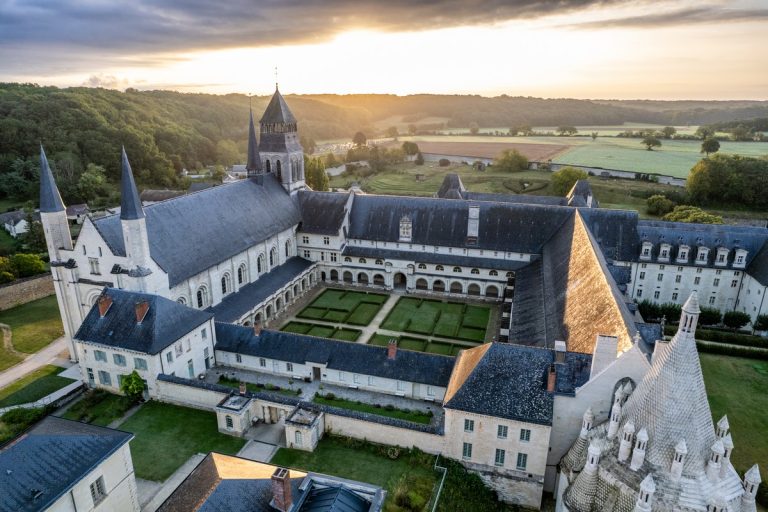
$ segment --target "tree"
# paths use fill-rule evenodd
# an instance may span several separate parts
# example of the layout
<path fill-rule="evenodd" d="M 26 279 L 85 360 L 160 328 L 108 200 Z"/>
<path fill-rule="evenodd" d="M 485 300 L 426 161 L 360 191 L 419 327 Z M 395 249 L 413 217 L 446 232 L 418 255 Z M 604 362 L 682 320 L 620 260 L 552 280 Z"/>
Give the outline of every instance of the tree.
<path fill-rule="evenodd" d="M 762 314 L 764 315 L 758 315 L 756 319 L 753 324 L 753 329 L 756 331 L 764 331 L 768 330 L 768 315 Z"/>
<path fill-rule="evenodd" d="M 663 138 L 667 139 L 671 139 L 677 132 L 676 128 L 675 128 L 671 126 L 666 126 L 660 131 Z"/>
<path fill-rule="evenodd" d="M 642 144 L 645 145 L 648 151 L 652 151 L 654 147 L 661 147 L 661 141 L 654 135 L 647 135 L 642 139 Z"/>
<path fill-rule="evenodd" d="M 565 126 L 559 126 L 556 130 L 560 136 L 570 136 L 574 135 L 579 132 L 578 131 L 576 127 L 567 125 L 563 125 Z"/>
<path fill-rule="evenodd" d="M 713 137 L 715 134 L 715 130 L 708 126 L 699 126 L 695 132 L 695 136 L 700 138 L 703 140 Z"/>
<path fill-rule="evenodd" d="M 415 155 L 419 152 L 419 148 L 417 144 L 413 142 L 407 141 L 402 144 L 402 149 L 405 154 L 411 156 Z"/>
<path fill-rule="evenodd" d="M 130 374 L 123 376 L 120 386 L 121 392 L 132 401 L 136 402 L 140 401 L 143 396 L 144 390 L 144 381 L 135 369 Z"/>
<path fill-rule="evenodd" d="M 734 141 L 748 141 L 752 140 L 752 134 L 748 128 L 744 125 L 740 125 L 735 127 L 731 130 L 731 134 Z"/>
<path fill-rule="evenodd" d="M 470 122 L 469 125 L 469 130 L 472 135 L 477 135 L 479 131 L 479 126 L 477 122 Z"/>
<path fill-rule="evenodd" d="M 413 136 L 414 135 L 417 133 L 417 126 L 414 124 L 409 124 L 408 127 L 408 131 L 409 135 Z"/>
<path fill-rule="evenodd" d="M 504 172 L 520 172 L 528 169 L 529 163 L 527 158 L 516 150 L 504 150 L 494 162 L 494 168 L 495 168 Z"/>
<path fill-rule="evenodd" d="M 552 188 L 555 195 L 564 196 L 570 191 L 577 181 L 589 178 L 588 175 L 585 171 L 573 167 L 567 166 L 553 173 L 551 179 Z"/>
<path fill-rule="evenodd" d="M 335 156 L 332 152 L 330 152 L 326 155 L 325 160 L 325 166 L 326 168 L 330 168 L 337 167 L 339 164 Z"/>
<path fill-rule="evenodd" d="M 29 277 L 35 275 L 40 274 L 45 272 L 45 265 L 39 255 L 35 254 L 18 253 L 10 257 L 10 264 L 13 269 L 14 274 L 19 277 Z"/>
<path fill-rule="evenodd" d="M 723 316 L 723 323 L 728 327 L 734 330 L 734 331 L 740 329 L 748 324 L 751 320 L 750 315 L 744 312 L 740 311 L 727 311 Z"/>
<path fill-rule="evenodd" d="M 387 128 L 385 132 L 386 137 L 393 138 L 397 138 L 399 134 L 398 131 L 397 127 L 393 126 Z"/>
<path fill-rule="evenodd" d="M 215 165 L 211 171 L 211 178 L 217 182 L 221 183 L 226 175 L 225 168 L 221 165 Z"/>
<path fill-rule="evenodd" d="M 714 308 L 705 307 L 701 306 L 700 309 L 699 323 L 703 325 L 707 325 L 709 326 L 716 325 L 720 323 L 722 319 L 722 314 L 718 309 Z"/>
<path fill-rule="evenodd" d="M 302 136 L 300 139 L 300 143 L 306 154 L 312 155 L 316 151 L 317 145 L 313 138 L 307 138 Z"/>
<path fill-rule="evenodd" d="M 414 161 L 415 165 L 416 165 L 420 166 L 424 164 L 424 158 L 421 152 L 419 151 L 416 156 L 415 160 Z"/>
<path fill-rule="evenodd" d="M 721 216 L 710 214 L 698 207 L 686 205 L 679 205 L 674 207 L 673 211 L 667 214 L 663 218 L 663 220 L 670 221 L 691 223 L 714 224 L 722 224 L 723 220 Z"/>
<path fill-rule="evenodd" d="M 593 141 L 598 137 L 599 133 L 597 132 L 591 132 L 591 137 Z"/>
<path fill-rule="evenodd" d="M 357 131 L 353 137 L 352 141 L 355 145 L 357 147 L 361 147 L 365 145 L 366 145 L 367 139 L 364 133 L 360 131 Z"/>
<path fill-rule="evenodd" d="M 91 201 L 100 196 L 106 194 L 107 184 L 106 172 L 104 167 L 90 163 L 81 175 L 78 181 L 77 187 L 83 200 L 87 202 Z"/>
<path fill-rule="evenodd" d="M 661 216 L 669 213 L 675 208 L 675 203 L 663 195 L 658 194 L 652 196 L 647 199 L 647 211 L 650 215 Z"/>
<path fill-rule="evenodd" d="M 533 135 L 534 132 L 532 127 L 528 124 L 524 124 L 519 127 L 520 134 L 521 133 L 525 136 L 529 136 Z"/>
<path fill-rule="evenodd" d="M 711 137 L 706 139 L 702 142 L 701 149 L 700 153 L 705 153 L 707 157 L 712 153 L 716 153 L 720 148 L 720 144 L 718 140 Z"/>
<path fill-rule="evenodd" d="M 28 231 L 19 236 L 19 241 L 26 250 L 38 253 L 42 253 L 46 251 L 47 247 L 44 230 L 41 222 L 34 219 L 30 212 L 25 219 L 28 225 Z"/>
<path fill-rule="evenodd" d="M 441 158 L 440 160 L 439 158 L 438 165 L 441 167 L 446 167 L 450 166 L 450 160 L 443 158 Z"/>

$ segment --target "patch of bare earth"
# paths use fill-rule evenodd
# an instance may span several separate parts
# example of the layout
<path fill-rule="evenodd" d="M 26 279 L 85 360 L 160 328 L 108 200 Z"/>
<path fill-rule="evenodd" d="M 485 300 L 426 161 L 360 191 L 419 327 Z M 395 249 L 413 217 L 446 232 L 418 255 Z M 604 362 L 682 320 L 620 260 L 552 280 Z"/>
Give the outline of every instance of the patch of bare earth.
<path fill-rule="evenodd" d="M 422 153 L 483 158 L 496 158 L 503 150 L 516 150 L 532 161 L 544 161 L 552 159 L 571 148 L 567 145 L 551 144 L 491 142 L 433 142 L 419 141 L 418 145 Z"/>

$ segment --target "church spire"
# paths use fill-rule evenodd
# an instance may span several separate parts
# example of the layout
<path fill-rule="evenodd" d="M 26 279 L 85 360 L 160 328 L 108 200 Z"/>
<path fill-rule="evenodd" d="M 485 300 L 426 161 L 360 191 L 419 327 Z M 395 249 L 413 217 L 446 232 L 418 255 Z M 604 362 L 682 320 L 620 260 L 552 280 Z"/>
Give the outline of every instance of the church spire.
<path fill-rule="evenodd" d="M 261 161 L 254 123 L 253 112 L 250 108 L 248 147 L 246 171 L 250 174 L 254 174 L 259 172 L 262 170 Z"/>
<path fill-rule="evenodd" d="M 122 149 L 122 165 L 121 188 L 121 209 L 120 218 L 124 220 L 132 220 L 144 218 L 144 214 L 142 206 L 134 179 L 131 167 L 124 147 Z"/>
<path fill-rule="evenodd" d="M 65 209 L 61 196 L 57 187 L 53 176 L 45 153 L 41 143 L 40 150 L 40 212 L 49 213 L 64 211 Z"/>

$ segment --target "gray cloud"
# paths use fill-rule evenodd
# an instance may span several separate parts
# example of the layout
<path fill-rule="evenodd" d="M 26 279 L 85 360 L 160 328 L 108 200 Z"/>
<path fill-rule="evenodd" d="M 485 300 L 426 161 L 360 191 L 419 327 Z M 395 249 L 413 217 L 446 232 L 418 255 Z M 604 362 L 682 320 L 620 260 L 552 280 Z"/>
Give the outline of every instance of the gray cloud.
<path fill-rule="evenodd" d="M 760 21 L 768 19 L 768 9 L 737 9 L 719 8 L 711 6 L 701 7 L 677 10 L 652 14 L 608 19 L 570 25 L 566 27 L 583 29 L 618 28 L 655 28 L 669 26 L 722 22 L 735 22 Z"/>

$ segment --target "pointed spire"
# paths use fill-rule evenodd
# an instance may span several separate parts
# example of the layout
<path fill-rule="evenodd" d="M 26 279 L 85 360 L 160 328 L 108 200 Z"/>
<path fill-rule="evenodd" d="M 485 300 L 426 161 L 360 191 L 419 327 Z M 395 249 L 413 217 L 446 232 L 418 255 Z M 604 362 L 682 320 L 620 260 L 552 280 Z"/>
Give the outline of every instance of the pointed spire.
<path fill-rule="evenodd" d="M 699 315 L 701 312 L 699 304 L 698 295 L 696 291 L 693 291 L 682 307 L 682 310 L 692 314 Z"/>
<path fill-rule="evenodd" d="M 295 118 L 277 87 L 260 121 L 261 124 L 269 123 L 273 123 L 277 124 L 282 123 L 289 124 L 294 124 L 297 122 Z"/>
<path fill-rule="evenodd" d="M 142 206 L 134 179 L 131 167 L 124 147 L 122 149 L 122 165 L 121 188 L 121 209 L 120 218 L 124 220 L 134 220 L 144 218 L 144 214 Z"/>
<path fill-rule="evenodd" d="M 40 211 L 44 213 L 60 212 L 66 210 L 57 187 L 45 153 L 41 143 L 40 150 Z"/>
<path fill-rule="evenodd" d="M 260 172 L 262 169 L 258 143 L 256 139 L 256 134 L 252 108 L 250 111 L 248 145 L 247 162 L 246 169 L 249 174 Z"/>

